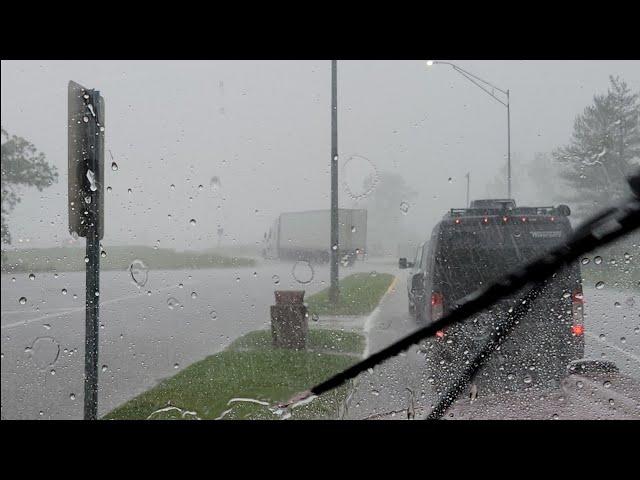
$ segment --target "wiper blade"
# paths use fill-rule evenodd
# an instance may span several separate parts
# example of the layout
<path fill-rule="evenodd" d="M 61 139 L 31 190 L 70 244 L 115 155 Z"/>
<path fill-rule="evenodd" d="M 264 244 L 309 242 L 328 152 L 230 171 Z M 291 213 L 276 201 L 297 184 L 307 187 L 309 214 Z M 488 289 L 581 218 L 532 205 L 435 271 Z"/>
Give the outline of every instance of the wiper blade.
<path fill-rule="evenodd" d="M 347 381 L 385 361 L 390 358 L 399 354 L 426 338 L 434 336 L 438 331 L 460 322 L 493 305 L 502 298 L 515 293 L 527 285 L 532 284 L 536 285 L 542 282 L 564 266 L 570 264 L 584 254 L 592 250 L 607 244 L 627 234 L 640 227 L 640 168 L 636 174 L 628 179 L 634 196 L 616 208 L 609 208 L 584 224 L 571 235 L 565 243 L 552 249 L 548 253 L 524 266 L 516 269 L 491 285 L 480 289 L 467 296 L 465 300 L 458 308 L 431 324 L 421 328 L 324 381 L 305 392 L 296 396 L 297 400 L 311 396 L 318 396 L 342 385 Z M 441 407 L 439 412 L 429 417 L 433 419 L 440 418 L 444 413 Z M 476 368 L 482 367 L 482 362 Z"/>

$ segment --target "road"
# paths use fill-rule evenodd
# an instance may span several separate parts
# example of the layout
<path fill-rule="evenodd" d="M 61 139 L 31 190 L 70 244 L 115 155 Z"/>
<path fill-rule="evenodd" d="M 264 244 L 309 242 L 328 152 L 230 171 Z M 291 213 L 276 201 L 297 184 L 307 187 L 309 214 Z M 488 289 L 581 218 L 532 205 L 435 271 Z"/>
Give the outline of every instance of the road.
<path fill-rule="evenodd" d="M 310 294 L 326 287 L 329 277 L 328 266 L 315 266 L 313 282 L 300 284 L 292 274 L 293 263 L 261 262 L 256 268 L 156 271 L 150 268 L 145 286 L 135 284 L 128 272 L 102 271 L 100 297 L 101 306 L 99 396 L 99 415 L 103 414 L 192 363 L 221 350 L 238 337 L 250 331 L 269 327 L 269 306 L 274 303 L 273 290 L 278 289 L 304 289 Z M 84 272 L 66 273 L 38 273 L 32 281 L 26 273 L 2 275 L 2 344 L 2 419 L 82 419 L 84 351 Z M 640 295 L 636 292 L 586 288 L 586 348 L 588 356 L 614 360 L 623 372 L 640 379 L 640 340 L 639 327 Z M 423 375 L 423 358 L 413 350 L 358 378 L 358 387 L 349 408 L 348 418 L 362 418 L 379 413 L 405 409 L 412 396 L 416 403 L 430 401 L 430 388 Z M 373 352 L 412 330 L 416 325 L 407 313 L 405 274 L 394 267 L 393 263 L 372 260 L 341 271 L 341 277 L 357 271 L 386 271 L 398 275 L 397 285 L 387 296 L 376 315 L 368 319 L 369 351 Z M 299 279 L 306 282 L 309 272 L 297 272 Z"/>
<path fill-rule="evenodd" d="M 150 267 L 144 287 L 136 284 L 128 271 L 105 271 L 101 273 L 100 304 L 100 330 L 99 415 L 102 415 L 192 363 L 223 349 L 236 338 L 250 331 L 270 326 L 269 308 L 274 302 L 274 289 L 304 289 L 309 294 L 325 288 L 329 279 L 328 265 L 314 266 L 313 281 L 301 285 L 293 275 L 293 263 L 266 262 L 249 268 L 157 271 Z M 2 379 L 2 419 L 81 419 L 83 409 L 84 333 L 84 272 L 65 273 L 38 273 L 32 281 L 26 273 L 2 275 L 1 351 Z M 376 270 L 378 266 L 374 260 L 341 269 L 341 277 L 355 272 Z M 295 273 L 300 281 L 307 282 L 311 273 L 303 268 Z M 22 296 L 27 300 L 24 304 L 19 303 Z"/>
<path fill-rule="evenodd" d="M 424 357 L 415 346 L 402 355 L 393 358 L 369 372 L 361 374 L 357 379 L 355 392 L 349 402 L 345 419 L 378 418 L 407 418 L 407 410 L 417 412 L 428 412 L 436 397 L 424 371 Z M 598 290 L 585 285 L 585 357 L 610 360 L 616 363 L 622 373 L 640 382 L 640 292 L 630 290 L 622 291 L 607 289 Z M 380 350 L 398 338 L 409 333 L 417 326 L 407 312 L 406 275 L 397 273 L 398 281 L 395 287 L 385 298 L 378 311 L 368 319 L 369 345 L 370 354 Z"/>

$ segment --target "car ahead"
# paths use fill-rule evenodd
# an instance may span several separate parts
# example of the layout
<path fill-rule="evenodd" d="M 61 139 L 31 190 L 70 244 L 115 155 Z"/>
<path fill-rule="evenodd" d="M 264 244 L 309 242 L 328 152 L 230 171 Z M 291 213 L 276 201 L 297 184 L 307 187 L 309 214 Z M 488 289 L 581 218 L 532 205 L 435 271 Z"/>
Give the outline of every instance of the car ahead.
<path fill-rule="evenodd" d="M 484 201 L 472 203 L 477 208 L 451 209 L 433 229 L 430 239 L 419 247 L 413 264 L 400 258 L 399 268 L 411 268 L 408 283 L 409 310 L 420 324 L 429 324 L 455 309 L 472 292 L 496 280 L 510 270 L 534 259 L 564 240 L 571 232 L 569 207 L 516 207 L 514 200 Z M 544 282 L 537 298 L 533 301 L 506 342 L 493 354 L 479 374 L 478 383 L 494 390 L 514 389 L 518 386 L 559 381 L 570 362 L 582 358 L 584 350 L 583 297 L 580 264 L 576 262 Z M 423 345 L 430 376 L 429 381 L 441 389 L 450 384 L 495 331 L 496 327 L 508 317 L 525 292 L 519 292 L 468 320 L 442 331 Z"/>

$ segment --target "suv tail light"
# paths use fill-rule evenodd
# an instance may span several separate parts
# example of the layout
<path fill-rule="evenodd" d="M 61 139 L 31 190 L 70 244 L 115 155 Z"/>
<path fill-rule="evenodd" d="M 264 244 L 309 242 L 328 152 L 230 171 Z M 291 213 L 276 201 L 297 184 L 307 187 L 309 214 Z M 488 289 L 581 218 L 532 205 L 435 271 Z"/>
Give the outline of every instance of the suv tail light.
<path fill-rule="evenodd" d="M 573 320 L 571 329 L 574 336 L 579 336 L 583 335 L 584 331 L 583 316 L 583 306 L 584 302 L 583 293 L 581 288 L 578 288 L 573 291 L 571 296 L 572 306 L 572 320 Z"/>
<path fill-rule="evenodd" d="M 444 313 L 444 298 L 442 294 L 438 292 L 433 292 L 431 296 L 431 320 L 436 321 L 442 318 Z M 436 337 L 441 338 L 445 336 L 443 330 L 436 332 Z"/>

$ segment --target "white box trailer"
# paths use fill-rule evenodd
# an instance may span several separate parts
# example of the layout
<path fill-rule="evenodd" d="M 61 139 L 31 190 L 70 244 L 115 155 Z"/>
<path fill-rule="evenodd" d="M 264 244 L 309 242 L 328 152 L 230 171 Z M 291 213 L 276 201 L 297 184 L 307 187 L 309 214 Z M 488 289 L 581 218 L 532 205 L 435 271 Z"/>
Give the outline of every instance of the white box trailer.
<path fill-rule="evenodd" d="M 329 261 L 331 255 L 330 240 L 330 233 L 331 223 L 330 210 L 316 210 L 312 211 L 282 213 L 276 220 L 269 231 L 265 233 L 263 255 L 268 258 L 291 259 L 300 259 L 317 262 Z M 367 211 L 363 209 L 339 209 L 338 219 L 339 227 L 338 231 L 340 255 L 341 259 L 350 264 L 360 255 L 364 255 L 366 248 L 367 222 Z"/>

